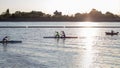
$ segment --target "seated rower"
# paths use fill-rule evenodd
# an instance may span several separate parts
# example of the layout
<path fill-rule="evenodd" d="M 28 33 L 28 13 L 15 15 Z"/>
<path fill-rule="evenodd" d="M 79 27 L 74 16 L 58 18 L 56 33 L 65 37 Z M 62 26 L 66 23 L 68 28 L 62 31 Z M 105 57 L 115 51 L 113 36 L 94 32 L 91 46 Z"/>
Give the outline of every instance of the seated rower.
<path fill-rule="evenodd" d="M 60 37 L 59 32 L 56 32 L 55 37 L 58 38 Z"/>
<path fill-rule="evenodd" d="M 66 36 L 64 31 L 61 31 L 61 37 L 64 37 L 65 39 Z"/>
<path fill-rule="evenodd" d="M 7 43 L 8 39 L 8 36 L 5 36 L 2 41 L 4 42 L 2 43 Z"/>

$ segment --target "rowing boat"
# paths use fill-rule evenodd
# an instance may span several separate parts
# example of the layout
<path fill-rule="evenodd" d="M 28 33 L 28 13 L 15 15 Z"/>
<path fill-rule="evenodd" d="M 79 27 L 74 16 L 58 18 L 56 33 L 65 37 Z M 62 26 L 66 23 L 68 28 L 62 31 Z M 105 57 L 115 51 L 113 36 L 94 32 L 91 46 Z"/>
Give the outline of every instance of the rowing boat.
<path fill-rule="evenodd" d="M 119 32 L 114 33 L 110 32 L 105 32 L 107 36 L 108 35 L 118 35 Z"/>
<path fill-rule="evenodd" d="M 18 43 L 22 43 L 22 41 L 18 41 L 12 40 L 11 41 L 7 41 L 6 43 Z M 5 43 L 5 42 L 1 41 L 0 42 L 1 43 Z"/>
<path fill-rule="evenodd" d="M 57 37 L 50 36 L 46 37 L 42 37 L 45 38 L 79 38 L 77 37 L 68 36 L 66 37 Z"/>

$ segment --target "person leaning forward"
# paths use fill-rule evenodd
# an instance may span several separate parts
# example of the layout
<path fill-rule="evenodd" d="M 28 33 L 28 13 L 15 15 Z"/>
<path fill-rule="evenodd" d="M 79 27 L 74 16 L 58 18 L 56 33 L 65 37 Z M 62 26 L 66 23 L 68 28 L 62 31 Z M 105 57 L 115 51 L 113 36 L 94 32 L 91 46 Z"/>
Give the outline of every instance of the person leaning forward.
<path fill-rule="evenodd" d="M 61 31 L 61 37 L 66 37 L 65 32 L 63 31 Z"/>
<path fill-rule="evenodd" d="M 5 36 L 2 41 L 4 42 L 2 43 L 7 43 L 8 39 L 8 36 Z"/>

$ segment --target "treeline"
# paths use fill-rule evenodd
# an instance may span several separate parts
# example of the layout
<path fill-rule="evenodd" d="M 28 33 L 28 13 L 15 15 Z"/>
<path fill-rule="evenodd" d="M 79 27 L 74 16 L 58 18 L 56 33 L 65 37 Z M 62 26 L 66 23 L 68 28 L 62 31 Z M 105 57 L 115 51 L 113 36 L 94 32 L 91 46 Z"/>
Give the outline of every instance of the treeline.
<path fill-rule="evenodd" d="M 17 11 L 14 13 L 10 13 L 9 9 L 8 9 L 0 15 L 0 21 L 96 21 L 101 22 L 105 21 L 114 22 L 112 21 L 120 22 L 120 17 L 119 16 L 114 14 L 110 12 L 106 12 L 104 15 L 102 12 L 95 9 L 93 9 L 88 13 L 77 13 L 71 16 L 67 15 L 62 15 L 62 12 L 60 12 L 56 10 L 53 14 L 54 15 L 47 14 L 40 11 L 36 11 L 26 12 Z"/>

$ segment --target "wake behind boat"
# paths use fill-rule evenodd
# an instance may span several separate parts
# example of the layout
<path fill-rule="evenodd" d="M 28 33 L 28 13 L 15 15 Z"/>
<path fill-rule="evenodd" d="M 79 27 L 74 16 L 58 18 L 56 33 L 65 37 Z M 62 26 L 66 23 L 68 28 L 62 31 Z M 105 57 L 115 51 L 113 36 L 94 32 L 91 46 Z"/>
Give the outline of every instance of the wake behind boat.
<path fill-rule="evenodd" d="M 1 41 L 0 42 L 1 43 L 22 43 L 22 41 L 12 40 L 10 41 L 5 41 L 7 42 Z"/>

